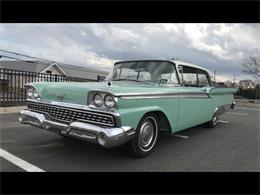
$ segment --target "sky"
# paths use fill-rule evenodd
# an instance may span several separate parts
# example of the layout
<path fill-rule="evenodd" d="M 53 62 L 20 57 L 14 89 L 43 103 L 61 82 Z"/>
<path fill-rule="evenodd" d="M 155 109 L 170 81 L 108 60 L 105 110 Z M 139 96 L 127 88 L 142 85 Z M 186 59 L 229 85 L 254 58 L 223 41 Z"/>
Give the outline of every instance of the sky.
<path fill-rule="evenodd" d="M 220 23 L 214 24 L 194 23 L 190 24 L 172 23 L 150 23 L 144 24 L 138 23 L 129 23 L 123 24 L 119 23 L 91 24 L 86 23 L 84 24 L 0 24 L 0 49 L 7 50 L 33 56 L 73 65 L 88 67 L 104 71 L 110 71 L 115 61 L 141 59 L 165 59 L 176 58 L 191 63 L 196 64 L 208 69 L 212 72 L 216 71 L 216 80 L 219 81 L 233 80 L 233 75 L 236 75 L 236 80 L 253 79 L 241 71 L 241 63 L 250 56 L 260 57 L 260 24 L 230 24 Z"/>

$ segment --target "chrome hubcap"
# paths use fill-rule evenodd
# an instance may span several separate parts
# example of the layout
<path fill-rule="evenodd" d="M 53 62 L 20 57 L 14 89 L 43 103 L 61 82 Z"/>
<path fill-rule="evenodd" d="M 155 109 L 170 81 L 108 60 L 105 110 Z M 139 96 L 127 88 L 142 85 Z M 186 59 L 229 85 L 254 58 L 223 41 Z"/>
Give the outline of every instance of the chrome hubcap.
<path fill-rule="evenodd" d="M 141 146 L 141 147 L 145 148 L 150 145 L 153 139 L 154 135 L 154 127 L 152 122 L 148 121 L 147 121 L 145 122 L 144 122 L 140 130 L 139 142 Z"/>

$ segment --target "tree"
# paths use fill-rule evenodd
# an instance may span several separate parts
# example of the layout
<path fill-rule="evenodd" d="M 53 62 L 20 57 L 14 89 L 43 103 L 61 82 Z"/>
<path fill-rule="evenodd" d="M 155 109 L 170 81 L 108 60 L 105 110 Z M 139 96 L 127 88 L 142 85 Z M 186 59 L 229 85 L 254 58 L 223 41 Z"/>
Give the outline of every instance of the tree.
<path fill-rule="evenodd" d="M 249 59 L 248 59 L 241 65 L 242 71 L 252 76 L 258 80 L 260 77 L 260 58 L 258 57 L 249 57 Z"/>
<path fill-rule="evenodd" d="M 250 75 L 255 78 L 256 78 L 257 82 L 258 83 L 260 76 L 260 58 L 258 57 L 249 57 L 243 64 L 242 62 L 241 68 L 242 66 L 242 71 Z M 253 90 L 252 93 L 255 93 L 255 99 L 259 99 L 260 96 L 259 91 L 259 84 L 257 84 Z M 246 91 L 246 93 L 250 92 L 250 90 L 248 91 Z M 240 91 L 242 91 L 241 89 Z M 252 99 L 252 96 L 251 97 Z"/>

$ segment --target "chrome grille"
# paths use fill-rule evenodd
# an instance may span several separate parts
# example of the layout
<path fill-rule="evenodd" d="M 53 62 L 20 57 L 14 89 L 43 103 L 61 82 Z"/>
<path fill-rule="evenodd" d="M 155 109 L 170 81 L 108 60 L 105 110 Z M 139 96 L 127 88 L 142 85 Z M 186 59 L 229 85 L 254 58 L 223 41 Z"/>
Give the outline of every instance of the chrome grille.
<path fill-rule="evenodd" d="M 38 103 L 27 102 L 28 109 L 44 113 L 46 113 L 52 118 L 55 120 L 64 121 L 62 122 L 70 123 L 76 121 L 85 121 L 91 123 L 100 124 L 110 126 L 115 126 L 113 116 L 107 114 L 92 112 L 87 111 L 79 109 L 70 108 L 61 106 L 56 106 L 48 104 Z"/>

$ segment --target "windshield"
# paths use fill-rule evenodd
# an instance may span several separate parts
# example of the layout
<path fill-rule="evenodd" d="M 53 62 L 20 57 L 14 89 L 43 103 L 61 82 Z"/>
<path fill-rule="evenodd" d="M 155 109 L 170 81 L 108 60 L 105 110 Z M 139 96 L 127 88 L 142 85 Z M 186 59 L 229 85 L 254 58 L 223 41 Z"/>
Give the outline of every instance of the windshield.
<path fill-rule="evenodd" d="M 122 62 L 115 64 L 112 72 L 110 72 L 106 79 L 106 81 L 113 81 L 124 80 L 140 82 L 146 82 L 157 83 L 161 80 L 163 79 L 164 83 L 171 84 L 178 84 L 179 82 L 176 73 L 174 64 L 166 61 L 136 61 L 134 62 Z"/>

